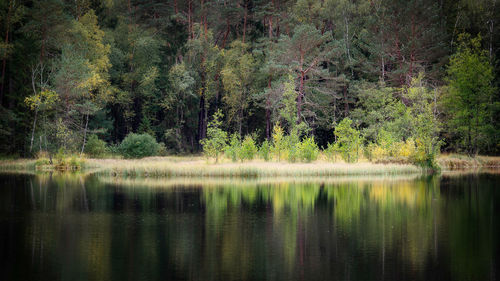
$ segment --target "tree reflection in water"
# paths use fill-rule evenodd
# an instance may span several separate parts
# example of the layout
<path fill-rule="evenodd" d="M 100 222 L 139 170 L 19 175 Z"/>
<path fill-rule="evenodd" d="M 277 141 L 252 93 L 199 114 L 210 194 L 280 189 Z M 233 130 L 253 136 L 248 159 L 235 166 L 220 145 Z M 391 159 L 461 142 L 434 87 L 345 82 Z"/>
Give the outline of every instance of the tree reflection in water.
<path fill-rule="evenodd" d="M 2 274 L 6 280 L 92 279 L 97 280 L 142 279 L 148 280 L 171 279 L 205 280 L 214 279 L 248 280 L 263 279 L 289 280 L 382 279 L 397 280 L 401 279 L 484 280 L 491 279 L 497 274 L 499 225 L 498 213 L 499 191 L 495 186 L 499 175 L 478 175 L 411 178 L 375 178 L 325 179 L 306 181 L 234 181 L 178 182 L 155 180 L 114 180 L 81 175 L 1 175 L 3 185 L 0 190 Z"/>

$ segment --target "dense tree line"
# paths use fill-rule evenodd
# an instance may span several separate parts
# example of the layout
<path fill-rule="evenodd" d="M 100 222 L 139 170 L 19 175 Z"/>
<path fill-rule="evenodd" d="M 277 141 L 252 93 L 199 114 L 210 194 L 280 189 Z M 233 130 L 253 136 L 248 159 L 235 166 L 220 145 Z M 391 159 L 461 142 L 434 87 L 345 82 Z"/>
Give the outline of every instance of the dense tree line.
<path fill-rule="evenodd" d="M 121 143 L 131 133 L 151 135 L 171 153 L 187 153 L 200 151 L 214 114 L 220 110 L 216 122 L 228 136 L 235 133 L 241 141 L 248 135 L 259 142 L 271 141 L 276 127 L 298 138 L 315 142 L 325 149 L 352 128 L 360 133 L 360 142 L 379 144 L 414 140 L 440 146 L 442 150 L 463 152 L 497 154 L 500 148 L 499 102 L 500 4 L 493 0 L 466 1 L 432 0 L 153 0 L 147 1 L 129 0 L 0 0 L 0 149 L 3 154 L 33 155 L 40 150 L 54 152 L 61 149 L 82 153 L 89 138 L 93 144 L 101 139 L 111 146 Z M 343 149 L 353 150 L 347 143 Z"/>

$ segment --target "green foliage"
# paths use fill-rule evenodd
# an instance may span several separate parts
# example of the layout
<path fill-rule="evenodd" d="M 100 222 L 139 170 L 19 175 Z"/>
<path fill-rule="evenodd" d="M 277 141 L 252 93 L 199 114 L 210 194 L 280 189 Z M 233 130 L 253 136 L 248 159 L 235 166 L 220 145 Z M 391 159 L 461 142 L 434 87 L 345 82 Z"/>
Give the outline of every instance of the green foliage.
<path fill-rule="evenodd" d="M 4 65 L 0 80 L 0 153 L 24 155 L 40 150 L 55 152 L 61 147 L 69 153 L 85 150 L 87 135 L 96 134 L 109 144 L 120 142 L 130 132 L 150 134 L 166 144 L 169 153 L 200 152 L 202 139 L 207 138 L 208 112 L 219 109 L 226 115 L 219 128 L 244 136 L 244 132 L 262 131 L 270 141 L 272 123 L 278 121 L 283 129 L 281 140 L 272 142 L 270 159 L 302 161 L 297 143 L 313 129 L 316 142 L 323 146 L 333 141 L 333 135 L 323 134 L 348 116 L 370 147 L 363 150 L 369 159 L 410 159 L 406 152 L 413 146 L 422 155 L 412 158 L 414 163 L 429 163 L 440 149 L 441 139 L 446 140 L 446 150 L 465 151 L 470 154 L 500 152 L 499 114 L 500 104 L 496 91 L 500 69 L 496 61 L 499 56 L 499 34 L 495 18 L 499 6 L 493 1 L 445 1 L 441 4 L 413 1 L 330 0 L 326 1 L 302 0 L 276 2 L 274 6 L 267 1 L 207 1 L 191 5 L 179 0 L 175 9 L 161 1 L 87 1 L 36 0 L 32 1 L 3 1 L 0 8 L 0 63 Z M 344 147 L 338 142 L 326 148 L 327 157 L 334 158 Z M 219 158 L 211 143 L 205 152 Z M 474 35 L 456 35 L 459 30 L 475 31 Z M 234 160 L 238 157 L 235 150 L 226 154 Z M 263 135 L 254 135 L 252 139 L 263 139 Z"/>
<path fill-rule="evenodd" d="M 161 142 L 159 143 L 158 144 L 158 150 L 157 155 L 160 156 L 166 156 L 168 155 L 168 151 L 166 147 L 165 143 Z"/>
<path fill-rule="evenodd" d="M 233 162 L 237 162 L 240 153 L 241 147 L 241 142 L 240 137 L 238 133 L 233 133 L 230 138 L 229 144 L 227 145 L 225 149 L 225 153 L 226 157 L 230 158 Z"/>
<path fill-rule="evenodd" d="M 493 95 L 496 89 L 493 86 L 494 72 L 486 51 L 481 49 L 481 37 L 471 38 L 466 34 L 459 35 L 459 43 L 457 52 L 451 56 L 449 65 L 447 70 L 448 78 L 447 77 L 448 85 L 444 102 L 449 126 L 447 127 L 457 138 L 456 146 L 466 151 L 470 154 L 477 154 L 479 150 L 495 144 L 498 139 L 498 134 L 494 127 L 493 114 L 494 110 Z"/>
<path fill-rule="evenodd" d="M 28 107 L 33 111 L 38 110 L 47 110 L 52 108 L 55 103 L 59 101 L 59 97 L 58 97 L 56 92 L 47 89 L 43 89 L 43 90 L 34 95 L 25 98 L 25 102 Z"/>
<path fill-rule="evenodd" d="M 252 55 L 248 50 L 249 46 L 241 41 L 234 41 L 231 45 L 230 49 L 222 52 L 224 59 L 224 65 L 221 71 L 223 85 L 227 93 L 223 98 L 223 100 L 229 108 L 227 115 L 229 120 L 235 120 L 240 135 L 244 114 L 248 108 L 250 99 L 249 88 L 254 78 L 253 72 L 255 71 L 255 61 Z"/>
<path fill-rule="evenodd" d="M 106 145 L 106 143 L 98 138 L 97 135 L 91 135 L 88 139 L 85 147 L 85 151 L 84 152 L 91 157 L 96 158 L 100 158 L 105 156 L 108 151 Z"/>
<path fill-rule="evenodd" d="M 339 148 L 338 143 L 328 143 L 327 148 L 323 151 L 329 161 L 331 161 L 335 162 L 336 160 L 337 155 L 340 153 L 340 149 Z"/>
<path fill-rule="evenodd" d="M 207 127 L 207 137 L 200 142 L 203 146 L 203 151 L 207 157 L 215 157 L 216 163 L 217 163 L 220 155 L 223 151 L 226 145 L 227 133 L 221 128 L 223 115 L 222 111 L 219 109 L 215 114 L 214 112 L 213 118 L 209 123 Z"/>
<path fill-rule="evenodd" d="M 334 134 L 336 135 L 337 139 L 338 148 L 340 152 L 343 159 L 348 163 L 357 162 L 362 144 L 362 139 L 361 135 L 359 131 L 352 127 L 352 120 L 348 118 L 344 118 L 335 128 Z"/>
<path fill-rule="evenodd" d="M 287 80 L 285 81 L 282 99 L 283 106 L 280 111 L 280 115 L 287 123 L 289 127 L 289 132 L 291 132 L 295 127 L 297 123 L 297 102 L 296 102 L 298 95 L 297 91 L 295 89 L 295 84 L 293 76 L 289 75 Z"/>
<path fill-rule="evenodd" d="M 240 159 L 243 160 L 253 160 L 256 155 L 258 151 L 258 149 L 252 136 L 250 135 L 246 135 L 241 145 L 241 149 L 240 149 L 238 154 Z"/>
<path fill-rule="evenodd" d="M 409 122 L 410 117 L 406 111 L 406 106 L 400 101 L 395 98 L 396 89 L 391 87 L 386 87 L 384 83 L 374 84 L 376 85 L 363 83 L 358 90 L 358 94 L 359 100 L 357 106 L 352 112 L 351 117 L 356 123 L 361 126 L 363 135 L 368 141 L 376 142 L 380 139 L 379 135 L 382 130 L 386 133 L 390 134 L 394 139 L 401 139 L 409 134 Z"/>
<path fill-rule="evenodd" d="M 266 139 L 261 145 L 259 149 L 259 153 L 260 157 L 266 161 L 269 161 L 270 159 L 271 146 L 269 141 Z"/>
<path fill-rule="evenodd" d="M 297 145 L 297 149 L 298 157 L 301 161 L 308 162 L 315 161 L 318 157 L 319 153 L 319 149 L 317 145 L 314 140 L 314 137 L 309 137 L 304 139 L 299 143 Z"/>
<path fill-rule="evenodd" d="M 119 148 L 120 153 L 126 158 L 140 158 L 157 155 L 160 148 L 159 144 L 157 143 L 155 138 L 148 134 L 138 134 L 132 133 L 127 135 L 120 145 Z"/>
<path fill-rule="evenodd" d="M 59 171 L 69 171 L 80 170 L 83 166 L 85 162 L 84 159 L 74 154 L 69 155 L 65 153 L 65 151 L 61 148 L 60 148 L 54 157 L 53 166 L 48 166 L 47 168 L 52 169 L 52 168 Z M 40 167 L 42 167 L 48 164 L 42 163 L 40 160 Z M 49 164 L 50 165 L 50 161 Z"/>
<path fill-rule="evenodd" d="M 298 133 L 296 130 L 292 129 L 289 135 L 285 137 L 287 145 L 288 161 L 293 163 L 299 160 L 299 153 L 298 148 L 300 141 Z"/>
<path fill-rule="evenodd" d="M 273 129 L 272 139 L 273 143 L 272 142 L 271 152 L 276 156 L 278 161 L 281 161 L 283 154 L 286 152 L 288 145 L 287 141 L 284 135 L 283 130 L 279 124 L 275 124 L 274 128 Z"/>
<path fill-rule="evenodd" d="M 431 91 L 424 85 L 423 76 L 421 73 L 420 75 L 412 80 L 411 85 L 407 90 L 406 94 L 404 95 L 411 104 L 408 108 L 409 114 L 412 118 L 410 123 L 412 130 L 411 136 L 415 139 L 417 152 L 418 157 L 414 158 L 415 163 L 423 166 L 435 169 L 437 165 L 435 162 L 436 157 L 439 153 L 442 142 L 438 136 L 441 129 L 441 124 L 437 118 L 436 113 L 436 91 Z"/>

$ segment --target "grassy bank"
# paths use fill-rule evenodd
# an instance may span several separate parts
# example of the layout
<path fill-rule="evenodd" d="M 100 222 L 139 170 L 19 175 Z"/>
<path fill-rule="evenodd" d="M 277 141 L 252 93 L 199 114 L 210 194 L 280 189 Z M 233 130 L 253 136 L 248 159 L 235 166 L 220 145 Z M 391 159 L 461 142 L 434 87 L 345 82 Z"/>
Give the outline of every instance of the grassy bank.
<path fill-rule="evenodd" d="M 34 171 L 36 168 L 36 160 L 30 159 L 18 159 L 12 160 L 14 159 L 11 159 L 7 160 L 0 160 L 0 171 Z"/>
<path fill-rule="evenodd" d="M 297 163 L 256 161 L 239 163 L 235 163 L 228 161 L 214 164 L 201 157 L 195 156 L 191 157 L 155 157 L 135 160 L 113 159 L 86 159 L 82 170 L 101 175 L 128 177 L 250 177 L 254 178 L 259 177 L 324 177 L 346 175 L 381 175 L 414 174 L 421 173 L 421 169 L 413 165 L 361 163 L 350 164 L 342 163 L 331 163 L 320 161 L 312 163 Z M 36 166 L 36 160 L 10 160 L 0 162 L 0 171 L 14 171 L 18 170 L 35 171 L 51 171 L 48 165 Z"/>
<path fill-rule="evenodd" d="M 266 162 L 258 160 L 247 162 L 232 162 L 226 159 L 220 163 L 207 162 L 205 158 L 198 156 L 191 156 L 185 157 L 176 156 L 172 157 L 154 157 L 134 160 L 116 159 L 86 159 L 82 168 L 83 172 L 94 173 L 100 175 L 118 177 L 180 177 L 189 178 L 202 177 L 227 178 L 231 177 L 252 178 L 295 177 L 299 178 L 362 175 L 401 175 L 420 174 L 425 171 L 414 165 L 393 163 L 383 164 L 379 163 L 361 162 L 352 164 L 340 162 L 333 163 L 322 160 L 310 163 Z M 474 158 L 467 157 L 462 155 L 451 154 L 438 157 L 438 163 L 443 170 L 479 168 L 483 167 L 500 168 L 500 157 L 491 157 L 481 156 Z M 0 171 L 51 171 L 51 167 L 47 165 L 37 166 L 35 160 L 22 160 L 0 160 Z"/>
<path fill-rule="evenodd" d="M 411 165 L 360 163 L 354 164 L 317 162 L 318 163 L 304 163 L 249 162 L 239 163 L 230 163 L 208 164 L 204 159 L 185 161 L 173 162 L 169 160 L 157 159 L 147 159 L 142 161 L 126 160 L 105 161 L 95 160 L 87 161 L 101 166 L 103 168 L 97 173 L 102 174 L 122 176 L 157 177 L 319 177 L 317 176 L 325 177 L 343 175 L 363 175 L 386 174 L 407 174 L 420 173 L 421 169 L 415 166 Z"/>
<path fill-rule="evenodd" d="M 465 169 L 488 168 L 500 168 L 500 157 L 496 156 L 481 156 L 471 157 L 466 155 L 456 154 L 442 154 L 437 160 L 438 165 L 444 170 Z"/>

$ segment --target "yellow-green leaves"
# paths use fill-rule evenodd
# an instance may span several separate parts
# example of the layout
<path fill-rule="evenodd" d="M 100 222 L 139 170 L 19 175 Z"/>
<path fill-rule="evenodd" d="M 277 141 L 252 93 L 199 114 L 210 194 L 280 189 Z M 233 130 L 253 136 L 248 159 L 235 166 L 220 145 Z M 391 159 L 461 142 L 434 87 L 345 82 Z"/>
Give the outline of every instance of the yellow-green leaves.
<path fill-rule="evenodd" d="M 54 91 L 46 89 L 43 89 L 42 91 L 34 95 L 26 97 L 25 100 L 25 104 L 32 110 L 47 110 L 52 108 L 52 107 L 59 99 L 58 95 Z"/>
<path fill-rule="evenodd" d="M 87 72 L 76 85 L 87 93 L 91 93 L 96 90 L 104 88 L 108 83 L 108 71 L 111 66 L 109 59 L 110 49 L 110 45 L 104 43 L 104 33 L 99 27 L 96 15 L 93 10 L 90 10 L 77 20 L 74 21 L 74 25 L 71 34 L 72 42 L 71 47 L 79 56 L 85 60 L 85 64 L 87 68 Z"/>

